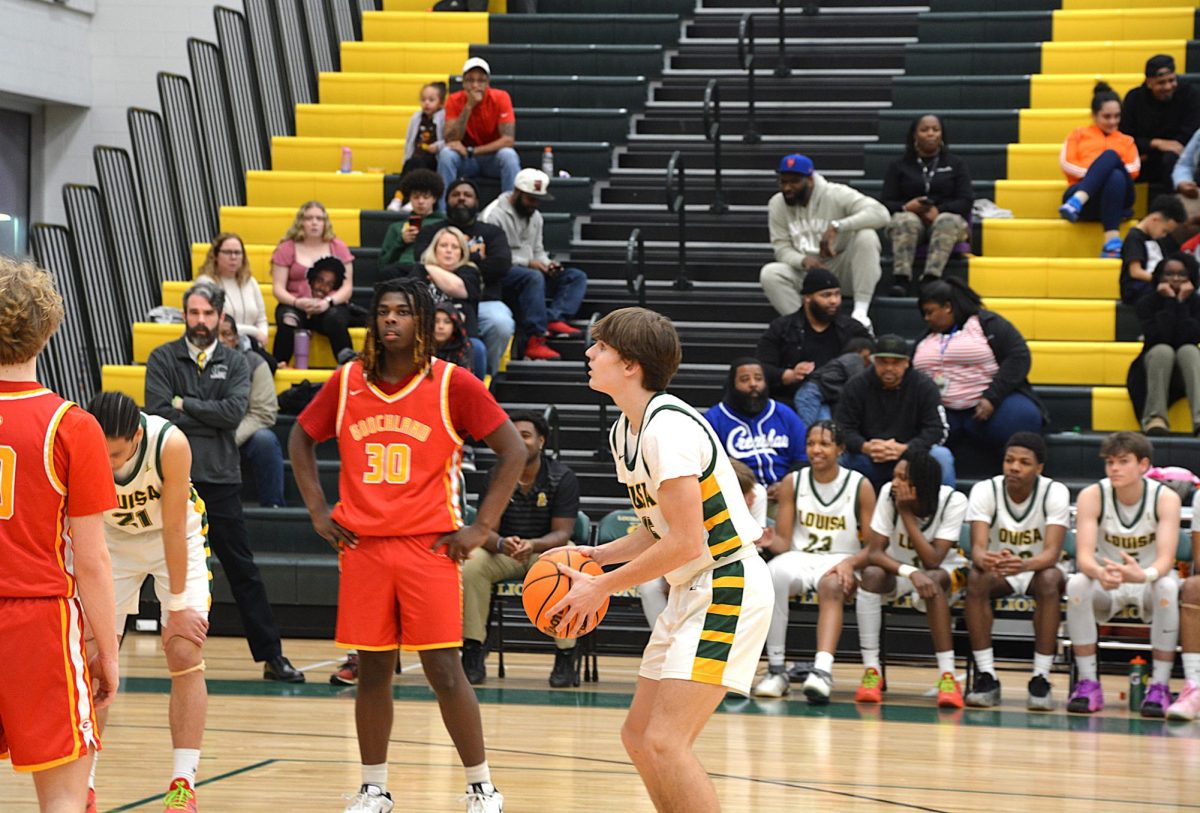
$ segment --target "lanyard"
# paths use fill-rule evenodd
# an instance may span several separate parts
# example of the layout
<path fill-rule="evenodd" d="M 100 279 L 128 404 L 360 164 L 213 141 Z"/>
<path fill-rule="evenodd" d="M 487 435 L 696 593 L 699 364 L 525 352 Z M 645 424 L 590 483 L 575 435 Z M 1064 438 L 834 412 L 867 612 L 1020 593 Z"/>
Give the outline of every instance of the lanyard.
<path fill-rule="evenodd" d="M 924 182 L 925 194 L 927 198 L 930 192 L 932 179 L 938 168 L 940 160 L 940 154 L 934 156 L 931 160 L 927 162 L 919 157 L 918 161 L 921 167 Z"/>

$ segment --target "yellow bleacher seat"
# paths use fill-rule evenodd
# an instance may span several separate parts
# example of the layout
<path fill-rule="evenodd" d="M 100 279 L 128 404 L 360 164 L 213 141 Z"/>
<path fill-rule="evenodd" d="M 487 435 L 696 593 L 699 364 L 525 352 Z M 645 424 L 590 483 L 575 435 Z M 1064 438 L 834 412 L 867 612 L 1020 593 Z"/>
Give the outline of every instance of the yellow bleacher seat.
<path fill-rule="evenodd" d="M 133 341 L 133 359 L 135 363 L 145 364 L 150 354 L 156 347 L 179 338 L 183 333 L 183 324 L 166 324 L 142 322 L 135 322 L 132 327 Z M 317 369 L 334 368 L 336 364 L 327 339 L 324 335 L 314 332 L 311 338 L 309 360 L 310 367 Z M 350 334 L 354 348 L 361 351 L 366 333 L 365 328 L 350 328 Z M 273 325 L 269 332 L 268 349 L 273 345 L 275 331 Z"/>
<path fill-rule="evenodd" d="M 1200 7 L 1200 0 L 1062 0 L 1062 9 L 1067 10 L 1142 8 L 1183 7 Z M 400 3 L 407 0 L 395 0 Z"/>
<path fill-rule="evenodd" d="M 272 170 L 268 171 L 247 171 L 246 176 L 246 198 L 248 207 L 282 207 L 309 200 L 319 200 L 328 208 L 357 209 L 382 209 L 386 203 L 383 198 L 383 174 L 373 173 L 305 172 Z"/>
<path fill-rule="evenodd" d="M 1059 385 L 1093 385 L 1124 386 L 1129 365 L 1140 352 L 1142 346 L 1140 342 L 1103 342 L 1047 341 L 1034 340 L 1028 342 L 1032 356 L 1032 367 L 1029 378 L 1033 384 Z"/>
<path fill-rule="evenodd" d="M 1087 258 L 1098 257 L 1102 242 L 1102 229 L 1099 223 L 1072 223 L 1059 219 L 1026 219 L 1020 218 L 1006 219 L 986 219 L 982 224 L 983 244 L 983 254 L 988 256 L 1068 258 L 1073 257 Z M 1135 221 L 1128 221 L 1121 226 L 1122 235 Z"/>
<path fill-rule="evenodd" d="M 983 297 L 1019 297 L 1114 300 L 1119 297 L 1119 260 L 1095 257 L 1083 258 L 1007 257 L 990 256 L 974 256 L 969 259 L 969 282 L 971 287 Z"/>
<path fill-rule="evenodd" d="M 334 368 L 327 369 L 277 369 L 275 376 L 276 393 L 280 394 L 287 390 L 294 385 L 307 381 L 314 383 L 324 383 L 332 376 Z"/>
<path fill-rule="evenodd" d="M 294 221 L 298 207 L 305 200 L 299 200 L 291 207 L 220 207 L 221 230 L 237 232 L 247 244 L 277 244 Z M 335 235 L 350 247 L 361 246 L 359 209 L 327 208 L 327 213 L 332 223 Z"/>
<path fill-rule="evenodd" d="M 487 44 L 489 35 L 488 16 L 487 12 L 433 13 L 425 11 L 370 11 L 362 13 L 362 41 L 367 42 L 384 42 L 423 43 L 434 42 Z"/>
<path fill-rule="evenodd" d="M 102 370 L 102 388 L 106 391 L 116 391 L 128 395 L 140 406 L 144 406 L 145 373 L 146 369 L 143 365 L 103 365 Z M 306 380 L 315 383 L 323 383 L 332 376 L 334 369 L 278 369 L 275 375 L 275 386 L 276 394 L 280 394 L 294 385 Z"/>
<path fill-rule="evenodd" d="M 1059 158 L 1062 147 L 1061 143 L 1034 143 L 1028 144 L 1014 143 L 1008 144 L 1006 162 L 1007 178 L 1011 180 L 1063 180 L 1064 176 L 1059 164 Z"/>
<path fill-rule="evenodd" d="M 1092 431 L 1107 432 L 1129 430 L 1136 431 L 1141 429 L 1125 386 L 1119 387 L 1096 387 L 1092 389 Z M 1172 432 L 1191 434 L 1193 430 L 1191 416 L 1186 399 L 1181 399 L 1170 407 L 1168 418 Z"/>
<path fill-rule="evenodd" d="M 1187 38 L 1193 36 L 1189 26 L 1188 32 L 1178 31 L 1168 32 L 1178 39 L 1164 39 L 1125 41 L 1047 42 L 1042 44 L 1041 73 L 1077 73 L 1082 66 L 1097 72 L 1144 73 L 1145 62 L 1152 55 L 1163 53 L 1173 56 L 1180 71 L 1185 71 Z"/>
<path fill-rule="evenodd" d="M 162 281 L 162 299 L 164 303 L 177 303 L 182 301 L 183 294 L 192 283 L 181 281 Z M 260 289 L 263 297 L 269 324 L 273 324 L 275 312 L 278 303 L 275 297 L 270 283 L 260 283 Z"/>
<path fill-rule="evenodd" d="M 404 162 L 404 138 L 384 139 L 276 136 L 272 138 L 272 164 L 274 171 L 335 172 L 339 170 L 341 162 L 341 147 L 348 147 L 352 150 L 353 168 L 369 173 L 400 173 Z"/>
<path fill-rule="evenodd" d="M 1079 108 L 1090 105 L 1094 87 L 1097 82 L 1102 80 L 1108 83 L 1122 98 L 1131 89 L 1143 83 L 1144 79 L 1143 72 L 1132 73 L 1086 74 L 1037 74 L 1030 77 L 1030 107 L 1035 108 Z"/>
<path fill-rule="evenodd" d="M 419 108 L 415 105 L 348 105 L 302 104 L 296 106 L 296 132 L 297 136 L 333 138 L 381 138 L 404 139 L 412 113 Z"/>
<path fill-rule="evenodd" d="M 342 42 L 341 47 L 341 70 L 345 72 L 376 72 L 406 74 L 427 72 L 447 76 L 458 73 L 469 54 L 469 46 L 464 43 L 398 43 L 376 42 Z"/>
<path fill-rule="evenodd" d="M 1067 10 L 1053 11 L 1052 39 L 1056 42 L 1153 39 L 1167 33 L 1190 39 L 1194 32 L 1194 9 L 1185 7 L 1162 8 Z"/>
<path fill-rule="evenodd" d="M 384 0 L 383 11 L 427 11 L 432 7 L 434 0 Z M 488 7 L 488 13 L 505 13 L 507 9 L 507 0 L 489 0 Z"/>
<path fill-rule="evenodd" d="M 994 297 L 986 298 L 983 306 L 1000 314 L 1010 321 L 1027 340 L 1110 342 L 1115 341 L 1116 314 L 1116 301 Z"/>
<path fill-rule="evenodd" d="M 1037 143 L 1043 144 L 1050 143 L 1061 145 L 1071 131 L 1078 127 L 1090 124 L 1092 120 L 1089 107 L 1077 108 L 1053 108 L 1033 109 L 1027 108 L 1019 110 L 1019 142 L 1028 144 Z M 1090 106 L 1090 96 L 1086 101 Z"/>
<path fill-rule="evenodd" d="M 1062 196 L 1068 185 L 1061 175 L 1059 180 L 1018 180 L 998 179 L 995 183 L 995 201 L 998 206 L 1012 211 L 1016 218 L 1053 218 L 1058 216 L 1058 209 L 1062 201 Z M 1146 211 L 1148 187 L 1144 184 L 1136 184 L 1135 189 L 1134 213 L 1136 218 Z"/>
<path fill-rule="evenodd" d="M 428 72 L 413 74 L 322 72 L 319 76 L 319 99 L 321 103 L 331 104 L 382 105 L 411 105 L 418 101 L 421 89 L 431 82 L 447 82 L 448 76 Z"/>
<path fill-rule="evenodd" d="M 254 244 L 244 243 L 247 257 L 253 277 L 261 283 L 271 283 L 271 266 L 270 259 L 275 249 L 277 244 Z M 198 274 L 209 249 L 209 243 L 194 243 L 192 247 L 192 266 L 193 278 Z"/>

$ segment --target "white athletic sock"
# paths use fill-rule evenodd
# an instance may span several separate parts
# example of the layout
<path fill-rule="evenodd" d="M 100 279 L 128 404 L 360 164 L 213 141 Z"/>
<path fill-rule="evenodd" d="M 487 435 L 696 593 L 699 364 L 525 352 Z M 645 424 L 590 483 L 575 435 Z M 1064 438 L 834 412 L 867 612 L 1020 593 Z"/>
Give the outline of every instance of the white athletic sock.
<path fill-rule="evenodd" d="M 869 321 L 868 311 L 869 313 L 870 300 L 862 301 L 855 299 L 852 311 L 852 317 L 861 322 Z"/>
<path fill-rule="evenodd" d="M 88 783 L 88 788 L 95 790 L 95 778 L 99 754 L 98 750 L 93 749 L 92 754 L 92 762 L 90 768 Z M 1187 663 L 1185 654 L 1185 664 Z"/>
<path fill-rule="evenodd" d="M 1185 679 L 1192 681 L 1193 683 L 1200 684 L 1200 652 L 1185 652 L 1181 654 Z"/>
<path fill-rule="evenodd" d="M 1169 684 L 1171 673 L 1173 666 L 1173 660 L 1168 661 L 1164 660 L 1152 659 L 1152 671 L 1151 682 L 1159 684 Z"/>
<path fill-rule="evenodd" d="M 177 778 L 181 777 L 187 779 L 189 784 L 194 787 L 201 751 L 197 749 L 175 748 L 173 752 L 173 777 Z"/>
<path fill-rule="evenodd" d="M 1048 679 L 1052 668 L 1054 656 L 1053 654 L 1041 654 L 1035 652 L 1033 660 L 1033 675 L 1040 675 Z"/>
<path fill-rule="evenodd" d="M 954 674 L 955 668 L 955 655 L 953 650 L 949 650 L 936 653 L 937 665 L 939 675 L 947 673 Z"/>
<path fill-rule="evenodd" d="M 990 647 L 982 650 L 973 650 L 973 655 L 978 671 L 990 674 L 994 679 L 997 675 L 994 664 L 994 649 Z"/>
<path fill-rule="evenodd" d="M 1097 655 L 1083 656 L 1078 654 L 1075 658 L 1078 676 L 1080 680 L 1097 680 Z"/>
<path fill-rule="evenodd" d="M 768 664 L 772 671 L 783 671 L 786 665 L 785 658 L 785 646 L 766 645 Z"/>
<path fill-rule="evenodd" d="M 388 764 L 386 762 L 374 765 L 361 764 L 362 785 L 374 785 L 383 791 L 387 791 L 388 769 Z"/>
<path fill-rule="evenodd" d="M 834 661 L 834 654 L 829 652 L 821 651 L 816 653 L 814 661 L 814 669 L 823 671 L 831 674 Z"/>
<path fill-rule="evenodd" d="M 864 667 L 879 669 L 880 630 L 882 622 L 881 595 L 859 589 L 855 604 L 858 629 Z"/>
<path fill-rule="evenodd" d="M 487 761 L 484 761 L 478 765 L 465 767 L 467 785 L 487 783 L 491 784 L 490 771 Z"/>

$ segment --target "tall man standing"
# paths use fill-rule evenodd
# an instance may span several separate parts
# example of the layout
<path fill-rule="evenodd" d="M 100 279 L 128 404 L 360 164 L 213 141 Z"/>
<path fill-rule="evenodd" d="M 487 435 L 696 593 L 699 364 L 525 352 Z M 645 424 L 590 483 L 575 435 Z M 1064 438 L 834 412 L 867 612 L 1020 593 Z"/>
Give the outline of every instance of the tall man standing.
<path fill-rule="evenodd" d="M 519 157 L 513 146 L 515 142 L 515 118 L 511 98 L 507 92 L 490 87 L 490 66 L 483 58 L 473 57 L 466 60 L 462 70 L 463 89 L 448 96 L 445 109 L 445 145 L 438 154 L 438 170 L 449 192 L 450 185 L 456 178 L 482 176 L 500 179 L 501 193 L 511 191 L 520 166 Z"/>
<path fill-rule="evenodd" d="M 217 337 L 224 304 L 224 291 L 200 282 L 186 290 L 183 300 L 186 328 L 184 337 L 154 349 L 146 363 L 145 412 L 167 419 L 184 433 L 192 448 L 191 476 L 195 489 L 206 506 L 209 523 L 209 542 L 228 579 L 255 662 L 264 662 L 264 679 L 302 683 L 305 678 L 282 653 L 280 638 L 262 579 L 248 544 L 241 500 L 241 463 L 235 433 L 248 408 L 250 388 L 248 365 L 242 354 L 222 344 Z"/>

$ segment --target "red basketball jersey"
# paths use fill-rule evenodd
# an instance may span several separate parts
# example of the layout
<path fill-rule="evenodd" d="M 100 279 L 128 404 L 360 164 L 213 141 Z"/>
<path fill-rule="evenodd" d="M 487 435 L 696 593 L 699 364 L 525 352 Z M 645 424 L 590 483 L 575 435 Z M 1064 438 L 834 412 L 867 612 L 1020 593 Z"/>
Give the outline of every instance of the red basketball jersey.
<path fill-rule="evenodd" d="M 358 360 L 344 366 L 340 375 L 336 427 L 341 466 L 339 485 L 340 499 L 333 511 L 335 521 L 358 534 L 372 536 L 411 536 L 454 531 L 464 525 L 460 509 L 460 470 L 463 442 L 451 419 L 449 393 L 453 365 L 434 358 L 428 374 L 416 376 L 400 390 L 390 395 L 367 381 Z"/>
<path fill-rule="evenodd" d="M 94 417 L 36 383 L 0 382 L 0 597 L 17 598 L 48 597 L 73 597 L 76 593 L 72 544 L 68 527 L 68 516 L 83 516 L 101 512 L 117 505 L 103 434 Z"/>

